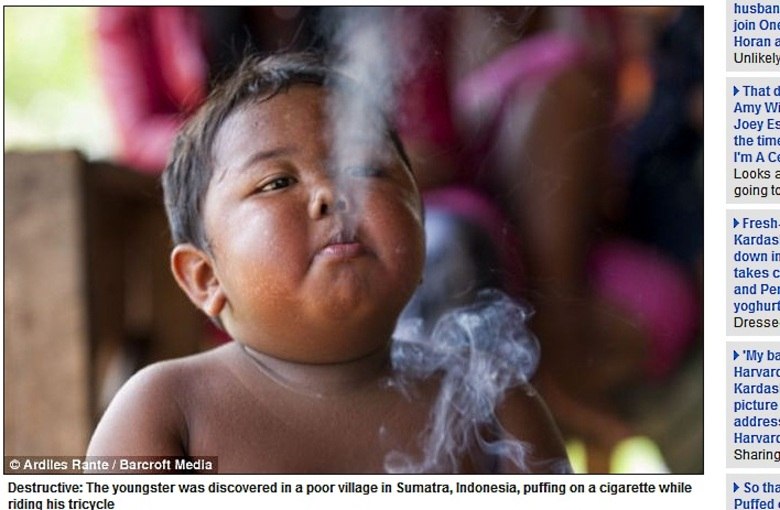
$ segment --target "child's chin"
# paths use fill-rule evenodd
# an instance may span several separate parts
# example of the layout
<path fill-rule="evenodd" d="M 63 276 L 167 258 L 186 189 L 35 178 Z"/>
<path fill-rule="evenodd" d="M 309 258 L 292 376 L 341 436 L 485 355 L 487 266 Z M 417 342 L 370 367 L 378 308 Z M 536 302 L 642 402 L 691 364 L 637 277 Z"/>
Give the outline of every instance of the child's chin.
<path fill-rule="evenodd" d="M 353 317 L 360 309 L 364 307 L 368 296 L 359 289 L 344 288 L 340 288 L 323 296 L 322 309 L 322 314 L 329 318 L 340 320 L 348 320 Z"/>
<path fill-rule="evenodd" d="M 394 325 L 403 306 L 399 297 L 393 295 L 360 291 L 354 292 L 348 291 L 330 293 L 321 305 L 320 311 L 322 319 L 332 325 L 335 330 L 342 330 L 347 332 L 367 334 L 390 324 Z M 392 325 L 390 331 L 395 328 Z"/>

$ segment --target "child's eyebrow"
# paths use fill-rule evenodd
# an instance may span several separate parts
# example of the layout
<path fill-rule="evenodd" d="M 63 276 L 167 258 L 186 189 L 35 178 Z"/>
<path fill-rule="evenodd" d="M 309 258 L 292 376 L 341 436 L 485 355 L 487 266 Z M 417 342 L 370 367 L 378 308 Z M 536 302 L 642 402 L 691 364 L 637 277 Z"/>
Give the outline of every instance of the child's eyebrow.
<path fill-rule="evenodd" d="M 222 182 L 229 173 L 232 172 L 231 168 L 235 168 L 236 175 L 241 175 L 247 172 L 257 162 L 286 156 L 295 151 L 290 147 L 280 147 L 278 148 L 264 150 L 260 150 L 253 153 L 242 163 L 236 167 L 232 167 L 229 165 L 224 165 L 220 171 L 215 174 L 216 182 Z"/>
<path fill-rule="evenodd" d="M 238 167 L 238 172 L 242 174 L 255 164 L 264 160 L 273 159 L 286 156 L 295 151 L 290 147 L 281 147 L 267 150 L 262 150 L 255 152 L 248 157 L 245 162 Z"/>

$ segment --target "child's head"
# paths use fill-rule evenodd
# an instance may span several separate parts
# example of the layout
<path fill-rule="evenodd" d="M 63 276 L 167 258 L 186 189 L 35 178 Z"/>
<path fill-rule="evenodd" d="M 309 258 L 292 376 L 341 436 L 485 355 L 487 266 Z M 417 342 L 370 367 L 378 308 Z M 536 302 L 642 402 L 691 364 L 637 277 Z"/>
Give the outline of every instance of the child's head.
<path fill-rule="evenodd" d="M 235 339 L 264 352 L 295 361 L 330 362 L 351 360 L 379 348 L 388 340 L 397 316 L 420 280 L 424 254 L 420 197 L 401 145 L 387 124 L 375 128 L 386 134 L 380 146 L 367 148 L 362 136 L 346 142 L 355 146 L 355 159 L 334 163 L 332 143 L 337 128 L 328 118 L 328 100 L 337 93 L 343 97 L 344 82 L 315 56 L 298 54 L 248 59 L 233 77 L 217 88 L 179 135 L 163 179 L 166 206 L 175 244 L 171 259 L 173 274 L 190 299 L 209 316 L 219 320 Z M 359 88 L 351 86 L 348 93 L 359 94 Z"/>

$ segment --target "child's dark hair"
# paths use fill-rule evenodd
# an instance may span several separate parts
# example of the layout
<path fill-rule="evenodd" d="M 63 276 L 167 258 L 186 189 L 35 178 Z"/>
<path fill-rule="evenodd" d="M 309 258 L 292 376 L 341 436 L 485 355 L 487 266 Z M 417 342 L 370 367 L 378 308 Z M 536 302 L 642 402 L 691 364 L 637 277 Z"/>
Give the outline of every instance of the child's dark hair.
<path fill-rule="evenodd" d="M 303 52 L 278 54 L 263 58 L 257 55 L 247 56 L 235 73 L 215 88 L 194 116 L 183 126 L 175 140 L 169 160 L 162 177 L 165 205 L 174 244 L 190 243 L 203 250 L 209 250 L 201 216 L 203 201 L 213 174 L 212 147 L 218 130 L 228 116 L 247 101 L 262 101 L 267 100 L 297 84 L 308 84 L 336 89 L 345 86 L 354 91 L 354 85 L 327 65 L 321 54 Z M 397 134 L 388 121 L 388 135 L 405 165 L 411 168 L 408 158 Z"/>

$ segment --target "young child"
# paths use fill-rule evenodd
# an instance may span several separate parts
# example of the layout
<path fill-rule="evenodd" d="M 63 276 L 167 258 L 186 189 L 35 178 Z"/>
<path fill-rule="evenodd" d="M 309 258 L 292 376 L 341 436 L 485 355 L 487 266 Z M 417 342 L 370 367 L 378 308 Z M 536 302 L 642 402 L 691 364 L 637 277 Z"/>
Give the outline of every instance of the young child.
<path fill-rule="evenodd" d="M 175 245 L 170 258 L 175 279 L 194 304 L 223 328 L 235 341 L 210 351 L 186 358 L 158 363 L 139 372 L 120 390 L 99 424 L 89 446 L 88 456 L 217 456 L 219 472 L 260 473 L 378 473 L 388 470 L 388 458 L 422 458 L 432 408 L 448 404 L 440 395 L 442 375 L 399 384 L 390 359 L 391 339 L 399 314 L 420 281 L 424 259 L 423 212 L 417 186 L 399 139 L 387 124 L 378 129 L 383 141 L 380 147 L 368 146 L 366 133 L 353 133 L 347 141 L 352 160 L 335 161 L 332 148 L 338 126 L 328 121 L 329 100 L 338 93 L 354 99 L 359 90 L 310 55 L 290 54 L 261 59 L 250 57 L 233 77 L 216 89 L 179 135 L 164 177 L 165 199 Z M 428 471 L 557 471 L 568 466 L 559 435 L 540 399 L 526 383 L 509 390 L 490 413 L 491 423 L 476 423 L 456 443 L 454 464 L 417 463 Z M 520 466 L 479 445 L 500 444 L 511 437 L 525 450 Z"/>

